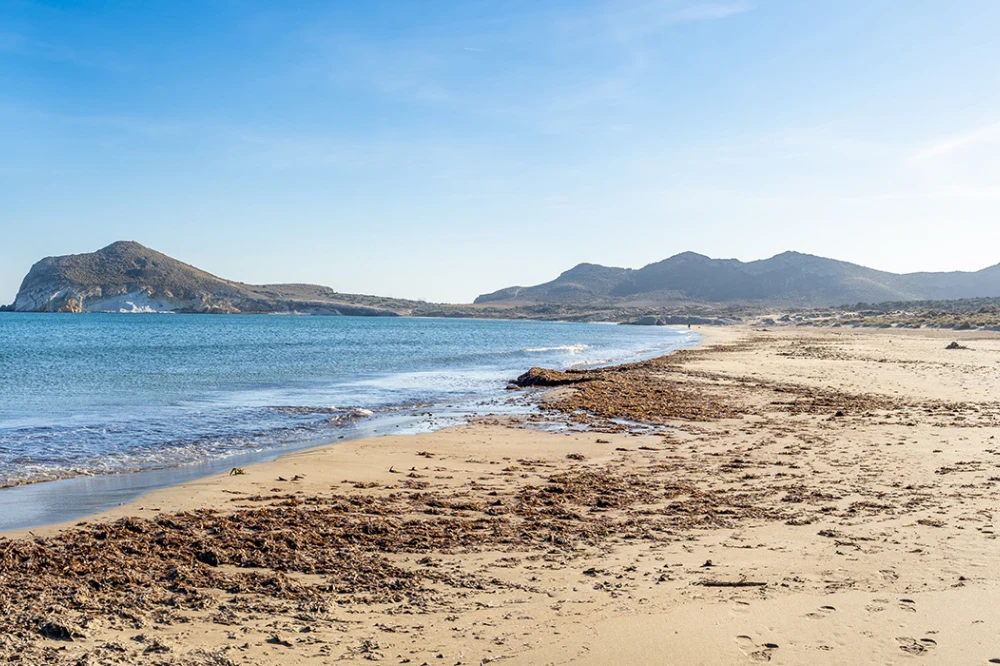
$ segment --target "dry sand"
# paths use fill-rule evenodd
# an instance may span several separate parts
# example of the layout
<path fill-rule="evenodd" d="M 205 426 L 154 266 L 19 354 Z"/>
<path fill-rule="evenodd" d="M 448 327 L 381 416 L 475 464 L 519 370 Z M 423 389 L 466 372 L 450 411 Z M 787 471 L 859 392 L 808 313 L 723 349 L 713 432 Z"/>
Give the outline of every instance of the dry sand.
<path fill-rule="evenodd" d="M 540 432 L 537 424 L 486 420 L 436 433 L 345 442 L 246 468 L 244 475 L 215 477 L 156 492 L 78 526 L 53 526 L 0 539 L 0 657 L 11 663 L 323 664 L 355 659 L 418 664 L 750 664 L 1000 663 L 1000 547 L 994 527 L 1000 475 L 1000 336 L 983 334 L 822 329 L 713 330 L 703 348 L 642 364 L 592 373 L 548 397 L 546 422 L 572 421 L 587 431 Z M 651 429 L 614 420 L 617 415 L 657 425 Z M 944 350 L 954 338 L 970 349 Z"/>

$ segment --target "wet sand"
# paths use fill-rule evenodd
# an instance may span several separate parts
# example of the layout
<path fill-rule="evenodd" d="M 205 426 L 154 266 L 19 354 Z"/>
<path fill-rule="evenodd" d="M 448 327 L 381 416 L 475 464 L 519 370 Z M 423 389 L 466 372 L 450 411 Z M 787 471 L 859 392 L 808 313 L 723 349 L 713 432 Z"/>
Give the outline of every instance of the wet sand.
<path fill-rule="evenodd" d="M 425 435 L 359 440 L 289 455 L 234 476 L 220 475 L 157 491 L 78 526 L 53 526 L 0 541 L 0 657 L 12 663 L 324 664 L 349 659 L 421 664 L 745 664 L 767 662 L 797 664 L 989 663 L 1000 658 L 1000 576 L 993 514 L 1000 508 L 1000 336 L 990 334 L 824 329 L 719 329 L 698 349 L 628 366 L 581 373 L 548 395 L 541 419 L 582 429 L 551 433 L 516 419 L 490 419 Z M 944 350 L 954 338 L 970 349 Z"/>
<path fill-rule="evenodd" d="M 9 487 L 0 488 L 0 533 L 25 530 L 37 526 L 77 521 L 135 500 L 154 491 L 184 484 L 229 471 L 233 468 L 273 461 L 282 455 L 315 447 L 323 443 L 307 440 L 292 442 L 281 448 L 247 452 L 180 467 L 157 469 L 133 473 L 75 477 Z M 434 415 L 424 410 L 402 410 L 380 414 L 338 428 L 335 442 L 375 437 L 382 433 L 412 434 L 436 430 L 451 424 L 464 422 L 478 413 L 464 408 L 436 408 Z M 502 407 L 512 412 L 528 410 L 517 405 L 477 405 L 478 409 Z"/>

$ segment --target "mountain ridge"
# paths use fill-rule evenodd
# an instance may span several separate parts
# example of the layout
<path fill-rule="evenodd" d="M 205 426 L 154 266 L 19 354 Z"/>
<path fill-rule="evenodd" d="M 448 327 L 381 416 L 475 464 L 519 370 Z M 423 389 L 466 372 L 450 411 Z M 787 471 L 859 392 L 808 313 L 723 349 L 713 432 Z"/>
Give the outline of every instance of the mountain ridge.
<path fill-rule="evenodd" d="M 689 250 L 637 269 L 610 267 L 594 264 L 580 264 L 562 273 L 554 280 L 534 286 L 513 286 L 476 297 L 475 304 L 581 303 L 610 304 L 682 305 L 686 303 L 764 305 L 791 307 L 820 307 L 862 302 L 936 300 L 1000 296 L 1000 263 L 971 273 L 959 271 L 898 274 L 870 268 L 857 264 L 794 251 L 786 251 L 769 258 L 745 262 L 735 259 L 716 259 Z"/>
<path fill-rule="evenodd" d="M 828 307 L 848 304 L 1000 297 L 1000 263 L 974 272 L 957 271 L 898 274 L 791 250 L 749 263 L 734 259 L 715 259 L 689 250 L 635 270 L 583 262 L 561 273 L 556 279 L 536 286 L 513 286 L 479 296 L 473 304 L 464 306 L 342 293 L 325 286 L 306 284 L 251 285 L 222 278 L 132 241 L 118 241 L 91 253 L 46 257 L 34 264 L 24 279 L 13 304 L 0 309 L 27 312 L 163 312 L 214 313 L 291 313 L 365 316 L 417 316 L 547 318 L 569 317 L 623 320 L 669 307 L 702 306 Z"/>

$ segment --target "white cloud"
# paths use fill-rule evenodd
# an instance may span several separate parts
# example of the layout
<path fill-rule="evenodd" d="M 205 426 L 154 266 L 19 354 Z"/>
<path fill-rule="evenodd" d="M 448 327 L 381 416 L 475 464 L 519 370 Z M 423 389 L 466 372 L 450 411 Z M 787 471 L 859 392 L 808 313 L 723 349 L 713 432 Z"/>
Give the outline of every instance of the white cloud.
<path fill-rule="evenodd" d="M 621 42 L 635 42 L 655 35 L 673 26 L 686 23 L 721 20 L 751 11 L 755 7 L 748 2 L 708 2 L 680 3 L 675 0 L 656 0 L 658 1 L 629 4 L 610 12 L 603 18 L 612 28 L 613 35 Z"/>
<path fill-rule="evenodd" d="M 44 41 L 20 34 L 0 31 L 0 52 L 14 55 L 19 57 L 66 64 L 80 67 L 93 68 L 114 72 L 126 72 L 134 69 L 134 63 L 111 52 L 86 52 L 61 44 Z"/>
<path fill-rule="evenodd" d="M 645 60 L 662 45 L 654 38 L 679 24 L 726 19 L 755 9 L 749 0 L 692 1 L 688 0 L 596 0 L 576 5 L 553 8 L 538 7 L 506 13 L 453 17 L 415 31 L 404 39 L 371 38 L 353 33 L 334 23 L 320 20 L 302 29 L 301 39 L 326 64 L 332 84 L 362 88 L 405 102 L 458 105 L 470 110 L 497 111 L 509 106 L 532 107 L 532 113 L 544 113 L 546 104 L 570 98 L 593 97 L 599 102 L 620 99 L 635 82 L 637 72 L 646 66 Z M 510 61 L 509 70 L 486 69 L 487 76 L 470 76 L 470 62 L 495 68 L 498 57 Z M 482 60 L 452 57 L 455 50 L 493 55 Z M 585 98 L 581 104 L 552 104 L 556 106 L 590 106 Z"/>
<path fill-rule="evenodd" d="M 671 16 L 674 22 L 684 22 L 723 19 L 753 10 L 753 5 L 747 2 L 731 2 L 729 3 L 700 3 L 688 6 L 673 12 Z"/>
<path fill-rule="evenodd" d="M 1000 141 L 1000 123 L 995 123 L 968 131 L 944 137 L 928 143 L 909 158 L 908 162 L 914 164 L 926 162 L 951 155 L 957 152 L 982 145 Z"/>

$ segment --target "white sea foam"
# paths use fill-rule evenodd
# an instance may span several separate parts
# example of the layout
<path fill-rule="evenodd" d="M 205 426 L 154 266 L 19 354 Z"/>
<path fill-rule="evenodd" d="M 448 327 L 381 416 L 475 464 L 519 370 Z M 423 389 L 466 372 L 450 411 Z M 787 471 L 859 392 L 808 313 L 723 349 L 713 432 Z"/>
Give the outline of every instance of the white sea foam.
<path fill-rule="evenodd" d="M 578 354 L 583 352 L 590 348 L 590 345 L 582 344 L 574 344 L 572 345 L 566 345 L 550 347 L 524 348 L 523 352 L 530 353 L 537 353 L 556 352 L 563 351 L 572 354 Z"/>

